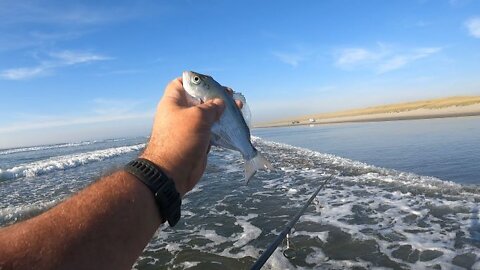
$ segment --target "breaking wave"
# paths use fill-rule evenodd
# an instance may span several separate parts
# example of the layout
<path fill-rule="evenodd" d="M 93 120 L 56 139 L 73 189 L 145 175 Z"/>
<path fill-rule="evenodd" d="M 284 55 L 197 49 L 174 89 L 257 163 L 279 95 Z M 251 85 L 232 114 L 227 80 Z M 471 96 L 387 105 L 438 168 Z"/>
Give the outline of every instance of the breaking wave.
<path fill-rule="evenodd" d="M 293 151 L 298 155 L 314 159 L 310 162 L 316 160 L 321 162 L 313 163 L 308 167 L 302 169 L 316 171 L 319 167 L 323 168 L 327 167 L 347 179 L 359 182 L 381 185 L 388 185 L 388 186 L 407 189 L 413 191 L 421 191 L 438 192 L 459 194 L 463 192 L 473 191 L 478 192 L 478 187 L 471 187 L 463 185 L 450 181 L 446 181 L 435 177 L 418 175 L 413 173 L 399 171 L 392 169 L 379 167 L 341 157 L 335 155 L 322 153 L 299 147 L 293 146 L 286 144 L 263 140 L 257 137 L 253 137 L 254 141 L 273 148 Z M 289 159 L 288 155 L 283 158 Z M 281 168 L 287 170 L 289 168 Z"/>
<path fill-rule="evenodd" d="M 51 145 L 37 146 L 31 147 L 15 148 L 11 149 L 3 150 L 0 151 L 0 155 L 5 155 L 24 152 L 37 151 L 52 149 L 64 148 L 71 147 L 75 147 L 93 144 L 97 142 L 98 141 L 85 141 L 87 142 L 71 143 L 59 144 Z"/>
<path fill-rule="evenodd" d="M 53 157 L 51 158 L 30 163 L 19 165 L 15 167 L 7 169 L 0 169 L 0 180 L 4 180 L 15 179 L 25 177 L 33 177 L 39 175 L 48 173 L 53 171 L 69 169 L 93 162 L 99 161 L 124 154 L 144 148 L 145 144 L 144 143 L 128 146 L 117 147 L 69 155 Z"/>
<path fill-rule="evenodd" d="M 33 217 L 41 213 L 47 209 L 52 207 L 56 204 L 60 202 L 59 198 L 54 200 L 45 202 L 35 202 L 28 204 L 20 206 L 14 207 L 16 206 L 1 208 L 0 211 L 0 224 L 11 224 L 15 222 Z"/>

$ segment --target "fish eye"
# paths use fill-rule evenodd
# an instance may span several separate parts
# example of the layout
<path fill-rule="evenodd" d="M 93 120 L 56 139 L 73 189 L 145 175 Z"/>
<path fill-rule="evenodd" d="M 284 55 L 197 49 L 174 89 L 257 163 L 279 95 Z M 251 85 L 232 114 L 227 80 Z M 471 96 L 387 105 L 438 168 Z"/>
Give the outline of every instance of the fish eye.
<path fill-rule="evenodd" d="M 192 82 L 195 84 L 199 84 L 200 82 L 200 77 L 199 76 L 195 76 L 192 78 Z"/>

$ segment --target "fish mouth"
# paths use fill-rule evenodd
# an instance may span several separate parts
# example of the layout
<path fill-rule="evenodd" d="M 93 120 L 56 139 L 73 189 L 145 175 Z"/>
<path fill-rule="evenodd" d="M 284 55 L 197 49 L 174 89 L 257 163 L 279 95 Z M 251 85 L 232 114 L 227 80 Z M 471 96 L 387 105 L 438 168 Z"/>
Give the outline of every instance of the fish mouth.
<path fill-rule="evenodd" d="M 191 71 L 183 71 L 182 76 L 183 83 L 188 82 L 189 82 L 191 77 L 192 73 Z"/>

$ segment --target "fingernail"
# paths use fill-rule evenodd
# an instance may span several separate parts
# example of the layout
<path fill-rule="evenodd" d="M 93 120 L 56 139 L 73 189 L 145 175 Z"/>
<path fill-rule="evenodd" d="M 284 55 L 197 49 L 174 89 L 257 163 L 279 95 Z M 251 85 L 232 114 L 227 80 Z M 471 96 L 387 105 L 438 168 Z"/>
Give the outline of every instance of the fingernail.
<path fill-rule="evenodd" d="M 212 102 L 216 104 L 216 105 L 220 105 L 223 106 L 224 104 L 223 100 L 218 98 L 215 98 Z"/>
<path fill-rule="evenodd" d="M 221 99 L 216 98 L 216 99 L 213 100 L 213 103 L 217 105 L 220 109 L 219 112 L 220 114 L 223 113 L 223 112 L 225 108 L 225 104 L 223 100 Z"/>

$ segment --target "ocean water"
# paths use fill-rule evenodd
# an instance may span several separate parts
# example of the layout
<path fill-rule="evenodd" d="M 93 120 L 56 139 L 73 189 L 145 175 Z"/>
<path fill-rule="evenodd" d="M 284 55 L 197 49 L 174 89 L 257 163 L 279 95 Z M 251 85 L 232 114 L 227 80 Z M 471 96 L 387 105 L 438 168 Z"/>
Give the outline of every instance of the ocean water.
<path fill-rule="evenodd" d="M 255 130 L 254 144 L 275 165 L 275 172 L 258 172 L 247 187 L 243 182 L 243 161 L 238 153 L 213 147 L 206 172 L 198 186 L 183 199 L 182 218 L 174 229 L 163 225 L 154 236 L 135 265 L 134 269 L 248 269 L 323 181 L 327 178 L 331 179 L 291 232 L 292 250 L 290 259 L 283 256 L 284 244 L 277 249 L 266 265 L 264 269 L 394 269 L 480 269 L 480 226 L 479 221 L 480 187 L 469 181 L 448 181 L 406 170 L 396 170 L 325 153 L 322 147 L 311 150 L 316 144 L 305 136 L 304 128 Z M 136 138 L 41 146 L 28 148 L 0 150 L 0 225 L 4 226 L 38 214 L 135 157 L 144 146 L 146 138 Z M 273 142 L 273 135 L 282 138 L 292 140 L 290 144 Z M 335 134 L 335 127 L 348 129 L 346 125 L 337 125 L 327 131 Z M 394 146 L 402 137 L 398 134 L 391 141 Z M 379 135 L 371 131 L 372 141 Z M 337 143 L 347 149 L 343 139 Z M 404 140 L 408 141 L 408 132 L 404 132 Z M 300 141 L 310 144 L 298 147 Z M 335 144 L 332 134 L 330 148 Z M 362 133 L 362 127 L 358 125 L 357 130 Z M 361 153 L 358 149 L 348 153 Z M 389 128 L 376 127 L 377 131 Z M 417 167 L 423 165 L 417 159 Z"/>
<path fill-rule="evenodd" d="M 480 184 L 480 116 L 472 117 L 414 120 L 382 122 L 331 124 L 330 125 L 302 126 L 282 128 L 260 129 L 254 130 L 254 134 L 266 139 L 306 148 L 324 153 L 328 153 L 378 166 L 425 175 L 437 177 L 441 179 L 467 184 Z"/>

